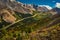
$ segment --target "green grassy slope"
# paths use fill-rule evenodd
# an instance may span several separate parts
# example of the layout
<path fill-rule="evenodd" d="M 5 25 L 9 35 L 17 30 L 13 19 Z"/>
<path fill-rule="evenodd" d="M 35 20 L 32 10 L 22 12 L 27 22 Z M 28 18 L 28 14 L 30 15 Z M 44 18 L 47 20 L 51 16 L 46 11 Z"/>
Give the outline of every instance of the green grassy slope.
<path fill-rule="evenodd" d="M 17 13 L 14 15 L 17 19 L 15 23 L 11 24 L 6 23 L 6 22 L 3 21 L 0 23 L 4 25 L 1 26 L 0 31 L 0 40 L 16 40 L 14 39 L 19 40 L 59 40 L 59 38 L 54 39 L 56 38 L 54 37 L 57 37 L 59 35 L 60 29 L 59 29 L 60 27 L 59 26 L 60 24 L 58 23 L 49 27 L 46 26 L 50 24 L 49 23 L 54 19 L 51 19 L 51 15 L 52 16 L 50 13 L 46 13 L 42 12 L 41 13 L 37 12 L 34 12 L 33 15 L 27 14 L 23 14 L 15 12 Z M 58 27 L 59 31 L 57 31 L 56 27 L 57 29 Z M 58 19 L 59 21 L 60 19 L 60 18 Z M 22 21 L 17 21 L 20 20 Z M 4 22 L 5 23 L 3 23 L 3 22 Z M 54 30 L 54 28 L 55 28 L 55 29 Z M 37 32 L 38 32 L 38 33 L 37 34 Z M 54 34 L 55 33 L 57 34 Z M 38 35 L 39 35 L 39 36 L 38 37 Z M 50 35 L 51 35 L 51 36 L 50 37 Z"/>

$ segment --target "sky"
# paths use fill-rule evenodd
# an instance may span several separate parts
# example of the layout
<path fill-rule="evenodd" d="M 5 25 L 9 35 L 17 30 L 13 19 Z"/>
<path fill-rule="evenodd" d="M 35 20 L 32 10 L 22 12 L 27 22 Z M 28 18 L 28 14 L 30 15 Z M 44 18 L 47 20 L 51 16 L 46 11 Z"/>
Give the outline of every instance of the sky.
<path fill-rule="evenodd" d="M 48 6 L 54 8 L 52 7 L 56 7 L 60 8 L 60 0 L 16 0 L 19 1 L 25 4 L 34 4 L 42 6 Z"/>

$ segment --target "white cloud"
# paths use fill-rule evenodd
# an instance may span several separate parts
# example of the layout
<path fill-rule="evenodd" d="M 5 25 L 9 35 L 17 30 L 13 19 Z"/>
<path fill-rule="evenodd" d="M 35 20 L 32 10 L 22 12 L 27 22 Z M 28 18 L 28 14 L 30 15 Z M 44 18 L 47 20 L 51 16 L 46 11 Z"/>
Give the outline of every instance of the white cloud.
<path fill-rule="evenodd" d="M 38 6 L 45 7 L 50 10 L 53 8 L 48 5 L 40 5 Z"/>
<path fill-rule="evenodd" d="M 56 7 L 59 8 L 60 8 L 60 3 L 56 3 Z"/>

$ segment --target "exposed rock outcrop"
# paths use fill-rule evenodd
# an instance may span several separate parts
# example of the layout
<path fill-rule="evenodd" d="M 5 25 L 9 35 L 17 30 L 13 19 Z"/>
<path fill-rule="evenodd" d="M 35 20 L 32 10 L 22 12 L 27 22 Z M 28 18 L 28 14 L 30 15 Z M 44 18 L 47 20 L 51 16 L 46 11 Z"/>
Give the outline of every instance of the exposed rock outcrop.
<path fill-rule="evenodd" d="M 16 19 L 13 15 L 14 12 L 9 12 L 9 10 L 3 9 L 1 12 L 2 18 L 3 20 L 9 23 L 11 23 L 15 22 Z"/>

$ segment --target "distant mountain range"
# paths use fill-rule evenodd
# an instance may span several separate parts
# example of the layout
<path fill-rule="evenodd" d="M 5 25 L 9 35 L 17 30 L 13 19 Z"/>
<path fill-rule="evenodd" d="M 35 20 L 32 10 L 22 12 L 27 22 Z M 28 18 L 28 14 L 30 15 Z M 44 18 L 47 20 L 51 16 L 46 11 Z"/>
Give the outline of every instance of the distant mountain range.
<path fill-rule="evenodd" d="M 41 11 L 45 11 L 49 10 L 45 7 L 38 7 L 40 6 L 34 7 L 37 5 L 27 4 L 23 4 L 23 3 L 10 0 L 0 0 L 0 5 L 2 5 L 4 9 L 4 7 L 6 7 L 11 9 L 12 10 L 22 13 L 33 13 L 32 10 L 35 11 L 37 9 L 38 12 L 39 10 Z M 0 8 L 1 8 L 1 7 L 0 6 Z"/>
<path fill-rule="evenodd" d="M 60 8 L 56 8 L 58 7 L 52 9 L 52 11 L 54 11 L 58 13 L 59 15 L 60 13 Z"/>
<path fill-rule="evenodd" d="M 3 19 L 7 22 L 11 22 L 10 23 L 15 21 L 16 19 L 12 14 L 15 12 L 26 14 L 33 14 L 33 11 L 44 12 L 48 12 L 49 10 L 51 14 L 55 15 L 56 14 L 60 14 L 60 9 L 58 8 L 54 8 L 50 10 L 49 9 L 45 7 L 41 7 L 37 5 L 28 4 L 24 4 L 20 2 L 18 2 L 14 0 L 0 0 L 0 12 L 1 10 L 0 15 L 4 14 L 3 17 Z M 10 17 L 7 16 L 8 14 L 9 16 Z M 11 19 L 13 20 L 10 20 Z M 8 20 L 9 21 L 7 21 L 7 20 Z"/>

